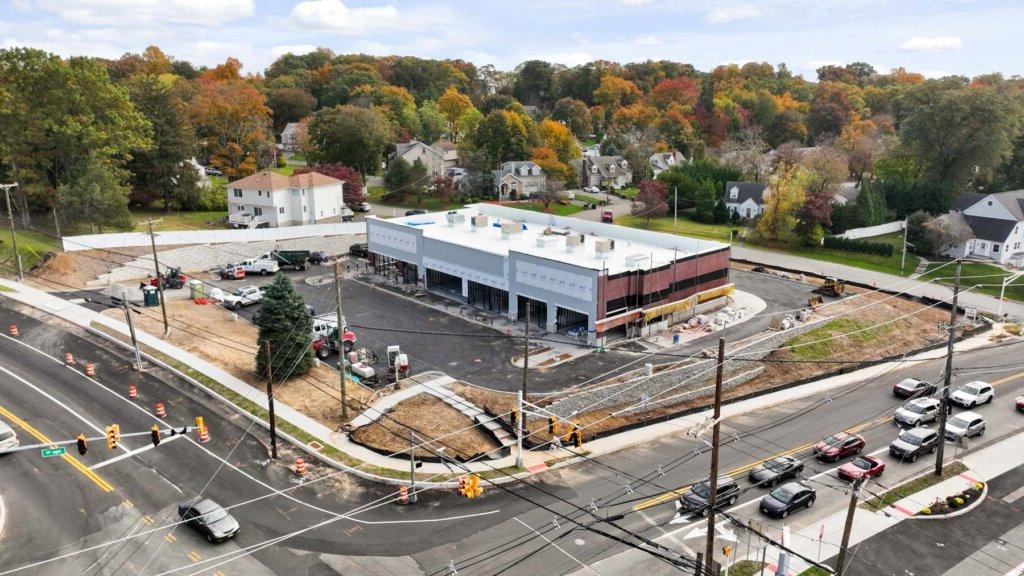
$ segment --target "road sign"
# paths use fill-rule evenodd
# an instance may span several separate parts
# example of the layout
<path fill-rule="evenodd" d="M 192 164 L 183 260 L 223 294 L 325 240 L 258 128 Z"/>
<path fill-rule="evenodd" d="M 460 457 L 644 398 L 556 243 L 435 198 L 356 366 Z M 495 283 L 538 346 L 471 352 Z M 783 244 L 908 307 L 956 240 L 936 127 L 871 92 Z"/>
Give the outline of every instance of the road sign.
<path fill-rule="evenodd" d="M 45 448 L 41 449 L 41 455 L 43 458 L 47 458 L 64 455 L 66 452 L 66 448 L 61 446 L 62 447 L 55 447 Z"/>

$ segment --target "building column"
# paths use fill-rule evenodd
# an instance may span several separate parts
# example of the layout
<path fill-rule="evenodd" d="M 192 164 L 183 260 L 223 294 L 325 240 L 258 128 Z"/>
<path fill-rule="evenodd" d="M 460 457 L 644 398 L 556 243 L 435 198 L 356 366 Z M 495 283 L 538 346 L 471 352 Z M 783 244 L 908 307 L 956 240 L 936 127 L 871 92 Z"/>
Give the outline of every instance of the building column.
<path fill-rule="evenodd" d="M 547 315 L 545 329 L 549 332 L 554 333 L 557 329 L 557 306 L 548 303 L 546 313 L 547 311 Z"/>

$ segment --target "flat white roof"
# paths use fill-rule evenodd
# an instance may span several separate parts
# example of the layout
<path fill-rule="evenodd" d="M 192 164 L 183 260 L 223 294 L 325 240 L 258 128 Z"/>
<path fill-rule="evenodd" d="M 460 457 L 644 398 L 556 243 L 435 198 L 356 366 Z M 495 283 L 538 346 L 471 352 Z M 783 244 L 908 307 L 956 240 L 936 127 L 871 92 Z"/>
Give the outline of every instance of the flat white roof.
<path fill-rule="evenodd" d="M 387 219 L 389 224 L 400 224 L 412 229 L 422 230 L 424 237 L 504 256 L 513 251 L 580 267 L 599 270 L 607 269 L 609 275 L 631 270 L 655 268 L 697 253 L 705 254 L 727 248 L 727 244 L 579 219 L 491 204 L 482 203 L 467 206 L 453 212 L 464 216 L 464 222 L 449 225 L 446 211 Z M 500 223 L 510 221 L 522 222 L 526 228 L 520 233 L 503 236 Z M 614 239 L 614 250 L 598 256 L 595 244 L 602 239 Z M 567 251 L 567 238 L 568 234 L 585 235 L 584 244 Z M 484 214 L 490 219 L 487 226 L 473 228 L 470 217 Z M 545 246 L 538 245 L 538 238 L 545 238 Z"/>

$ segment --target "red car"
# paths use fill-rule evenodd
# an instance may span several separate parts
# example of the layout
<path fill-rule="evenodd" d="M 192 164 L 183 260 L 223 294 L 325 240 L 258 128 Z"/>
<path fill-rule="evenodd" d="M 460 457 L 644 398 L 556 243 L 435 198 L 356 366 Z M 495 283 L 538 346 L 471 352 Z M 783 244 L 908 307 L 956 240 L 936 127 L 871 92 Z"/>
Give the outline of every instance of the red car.
<path fill-rule="evenodd" d="M 844 432 L 840 432 L 823 440 L 815 445 L 814 452 L 818 459 L 825 461 L 837 461 L 842 458 L 858 453 L 865 447 L 865 440 L 859 435 L 852 435 Z"/>
<path fill-rule="evenodd" d="M 861 477 L 868 478 L 872 478 L 881 476 L 885 468 L 885 463 L 879 458 L 872 456 L 860 456 L 839 468 L 838 473 L 839 478 L 848 481 L 852 481 Z"/>
<path fill-rule="evenodd" d="M 1024 395 L 1023 395 L 1016 397 L 1016 410 L 1022 412 L 1024 412 Z"/>

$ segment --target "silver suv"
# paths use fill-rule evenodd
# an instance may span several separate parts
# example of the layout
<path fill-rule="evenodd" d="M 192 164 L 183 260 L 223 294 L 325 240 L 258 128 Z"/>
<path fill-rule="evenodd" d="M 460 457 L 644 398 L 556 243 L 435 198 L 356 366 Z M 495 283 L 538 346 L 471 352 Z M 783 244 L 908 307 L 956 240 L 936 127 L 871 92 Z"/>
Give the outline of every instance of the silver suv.
<path fill-rule="evenodd" d="M 958 414 L 947 421 L 945 432 L 946 438 L 952 440 L 963 437 L 980 436 L 984 434 L 986 426 L 985 420 L 979 414 L 970 411 L 966 411 Z"/>
<path fill-rule="evenodd" d="M 924 423 L 936 420 L 938 416 L 941 404 L 939 400 L 931 397 L 915 399 L 896 410 L 894 414 L 894 420 L 896 424 L 917 427 Z"/>

